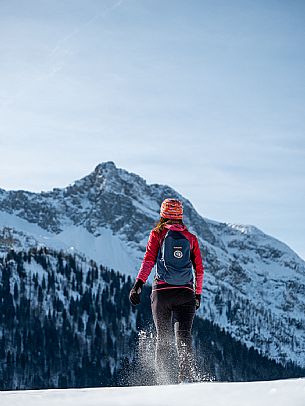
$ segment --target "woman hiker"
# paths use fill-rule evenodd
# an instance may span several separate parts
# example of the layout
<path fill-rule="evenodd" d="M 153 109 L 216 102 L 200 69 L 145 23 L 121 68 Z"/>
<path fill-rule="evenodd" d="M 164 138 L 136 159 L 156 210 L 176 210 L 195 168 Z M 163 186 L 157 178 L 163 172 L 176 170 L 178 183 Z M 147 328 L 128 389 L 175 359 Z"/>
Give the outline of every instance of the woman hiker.
<path fill-rule="evenodd" d="M 167 379 L 172 333 L 172 319 L 174 324 L 179 366 L 179 382 L 195 380 L 192 350 L 192 343 L 191 330 L 195 312 L 200 306 L 204 269 L 197 238 L 194 234 L 189 232 L 183 222 L 183 206 L 180 200 L 174 199 L 165 199 L 162 203 L 160 213 L 160 220 L 150 234 L 144 258 L 134 285 L 129 294 L 130 302 L 134 305 L 140 304 L 140 295 L 142 287 L 156 263 L 156 271 L 152 287 L 151 304 L 153 318 L 157 333 L 157 340 L 155 360 L 158 383 L 167 383 Z"/>

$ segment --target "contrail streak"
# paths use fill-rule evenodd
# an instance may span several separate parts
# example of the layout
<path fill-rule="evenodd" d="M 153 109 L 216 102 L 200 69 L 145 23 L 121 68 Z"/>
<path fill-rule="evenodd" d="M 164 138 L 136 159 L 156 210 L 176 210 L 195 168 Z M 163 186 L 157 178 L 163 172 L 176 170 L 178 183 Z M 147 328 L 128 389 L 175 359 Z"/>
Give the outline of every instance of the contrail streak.
<path fill-rule="evenodd" d="M 44 81 L 49 78 L 54 76 L 64 68 L 65 64 L 64 57 L 60 60 L 54 62 L 50 61 L 53 57 L 58 56 L 58 52 L 62 49 L 63 45 L 67 42 L 72 38 L 76 36 L 87 27 L 100 18 L 104 18 L 112 11 L 120 6 L 125 0 L 118 0 L 112 5 L 106 8 L 92 17 L 76 28 L 69 33 L 58 41 L 55 47 L 51 50 L 47 56 L 47 59 L 49 62 L 44 73 L 40 73 L 31 83 L 32 86 L 36 83 Z M 0 101 L 0 107 L 4 108 L 9 106 L 13 104 L 16 100 L 24 95 L 29 92 L 29 84 L 28 82 L 23 85 L 21 85 L 14 95 L 7 97 Z M 66 57 L 70 53 L 68 49 L 64 49 Z"/>
<path fill-rule="evenodd" d="M 106 8 L 101 12 L 95 15 L 78 27 L 76 28 L 64 37 L 58 41 L 58 42 L 54 48 L 50 51 L 49 58 L 53 55 L 60 49 L 63 44 L 80 33 L 81 31 L 91 24 L 96 20 L 101 17 L 105 17 L 108 13 L 117 8 L 123 3 L 123 0 L 120 0 L 111 6 Z"/>

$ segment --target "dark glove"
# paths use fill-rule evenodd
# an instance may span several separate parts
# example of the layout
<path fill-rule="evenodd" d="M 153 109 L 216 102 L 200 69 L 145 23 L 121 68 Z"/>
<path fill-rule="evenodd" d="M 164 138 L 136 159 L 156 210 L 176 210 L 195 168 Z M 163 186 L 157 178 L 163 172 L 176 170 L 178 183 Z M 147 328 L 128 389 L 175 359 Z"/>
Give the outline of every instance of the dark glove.
<path fill-rule="evenodd" d="M 142 290 L 142 287 L 144 283 L 142 280 L 138 279 L 137 279 L 134 285 L 129 294 L 129 299 L 132 305 L 136 305 L 140 304 L 141 300 L 140 298 L 140 294 Z"/>
<path fill-rule="evenodd" d="M 198 310 L 200 306 L 201 302 L 201 296 L 200 294 L 196 294 L 196 310 Z"/>

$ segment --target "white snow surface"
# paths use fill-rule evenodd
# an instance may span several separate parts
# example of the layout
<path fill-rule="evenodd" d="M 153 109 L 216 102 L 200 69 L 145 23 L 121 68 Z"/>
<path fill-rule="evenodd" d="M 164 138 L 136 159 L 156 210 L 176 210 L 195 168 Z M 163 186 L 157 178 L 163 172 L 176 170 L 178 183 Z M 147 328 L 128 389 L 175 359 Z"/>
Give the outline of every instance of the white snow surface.
<path fill-rule="evenodd" d="M 108 228 L 104 228 L 100 229 L 100 235 L 96 236 L 88 232 L 83 226 L 66 225 L 61 233 L 57 234 L 45 230 L 36 224 L 32 223 L 13 214 L 10 214 L 0 211 L 0 227 L 8 227 L 20 233 L 17 238 L 21 241 L 21 247 L 24 249 L 34 246 L 43 246 L 72 253 L 76 252 L 117 271 L 124 273 L 130 273 L 136 276 L 139 266 L 139 258 L 137 261 L 137 252 L 132 249 Z"/>
<path fill-rule="evenodd" d="M 305 379 L 286 380 L 259 382 L 228 383 L 210 382 L 177 385 L 159 386 L 125 387 L 46 390 L 12 391 L 8 392 L 0 392 L 0 400 L 1 406 L 98 406 L 130 406 L 197 406 L 201 405 L 218 406 L 304 406 L 305 402 Z"/>

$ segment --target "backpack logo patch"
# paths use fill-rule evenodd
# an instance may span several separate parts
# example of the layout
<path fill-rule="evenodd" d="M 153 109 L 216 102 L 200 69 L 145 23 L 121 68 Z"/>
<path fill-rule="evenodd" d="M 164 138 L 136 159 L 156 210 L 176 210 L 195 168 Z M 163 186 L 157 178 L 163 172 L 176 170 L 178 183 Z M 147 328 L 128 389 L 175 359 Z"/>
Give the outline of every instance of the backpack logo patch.
<path fill-rule="evenodd" d="M 182 258 L 183 256 L 182 250 L 181 252 L 182 247 L 174 247 L 175 251 L 174 252 L 174 257 L 178 259 Z"/>

